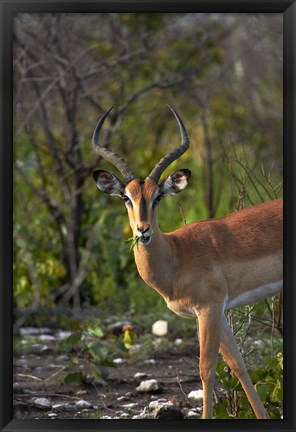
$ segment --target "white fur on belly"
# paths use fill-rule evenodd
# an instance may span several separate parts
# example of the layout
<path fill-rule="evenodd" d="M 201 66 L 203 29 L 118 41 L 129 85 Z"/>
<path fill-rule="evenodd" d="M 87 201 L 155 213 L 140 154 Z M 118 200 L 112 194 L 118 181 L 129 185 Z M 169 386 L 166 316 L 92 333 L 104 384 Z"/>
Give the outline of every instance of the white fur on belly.
<path fill-rule="evenodd" d="M 283 280 L 264 285 L 247 292 L 245 292 L 227 302 L 225 310 L 231 309 L 235 307 L 240 307 L 245 305 L 254 303 L 260 300 L 278 294 L 282 290 L 283 286 Z"/>

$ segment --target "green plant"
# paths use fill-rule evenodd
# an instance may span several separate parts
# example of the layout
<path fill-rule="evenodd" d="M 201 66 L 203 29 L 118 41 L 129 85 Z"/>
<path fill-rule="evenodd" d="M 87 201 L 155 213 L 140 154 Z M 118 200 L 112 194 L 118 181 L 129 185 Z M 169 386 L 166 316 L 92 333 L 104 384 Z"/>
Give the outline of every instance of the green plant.
<path fill-rule="evenodd" d="M 283 397 L 283 356 L 280 351 L 275 357 L 266 357 L 264 368 L 251 371 L 249 373 L 260 398 L 264 405 L 271 419 L 279 419 L 281 416 L 281 409 Z M 227 393 L 227 399 L 222 400 L 214 406 L 214 413 L 217 418 L 238 418 L 251 419 L 256 417 L 238 380 L 235 376 L 229 373 L 227 367 L 224 362 L 219 361 L 217 367 L 217 375 Z M 235 391 L 235 398 L 232 397 Z"/>
<path fill-rule="evenodd" d="M 60 349 L 64 352 L 71 353 L 71 370 L 64 378 L 65 384 L 86 384 L 90 383 L 97 384 L 105 384 L 108 376 L 108 368 L 112 367 L 116 367 L 113 360 L 114 355 L 117 350 L 125 351 L 126 349 L 122 341 L 118 341 L 112 337 L 107 340 L 103 340 L 104 334 L 99 324 L 86 322 L 81 325 L 81 330 L 71 334 L 65 341 L 61 342 Z"/>

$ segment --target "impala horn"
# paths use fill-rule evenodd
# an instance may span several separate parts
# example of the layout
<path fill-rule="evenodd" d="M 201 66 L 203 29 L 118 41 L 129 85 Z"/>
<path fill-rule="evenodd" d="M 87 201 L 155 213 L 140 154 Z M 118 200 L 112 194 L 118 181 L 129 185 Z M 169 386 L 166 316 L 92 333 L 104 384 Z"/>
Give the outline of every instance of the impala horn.
<path fill-rule="evenodd" d="M 106 118 L 112 109 L 112 106 L 101 118 L 98 123 L 94 131 L 92 139 L 92 144 L 95 152 L 105 159 L 113 164 L 120 172 L 127 183 L 134 179 L 138 178 L 131 170 L 128 165 L 126 161 L 117 154 L 107 148 L 100 145 L 99 142 L 99 135 L 102 127 Z"/>
<path fill-rule="evenodd" d="M 152 179 L 157 183 L 165 169 L 174 161 L 179 158 L 182 154 L 186 152 L 189 147 L 190 142 L 184 125 L 181 119 L 176 111 L 169 105 L 168 106 L 173 113 L 178 123 L 181 136 L 181 145 L 177 148 L 168 153 L 166 156 L 164 156 L 151 172 L 148 177 Z"/>

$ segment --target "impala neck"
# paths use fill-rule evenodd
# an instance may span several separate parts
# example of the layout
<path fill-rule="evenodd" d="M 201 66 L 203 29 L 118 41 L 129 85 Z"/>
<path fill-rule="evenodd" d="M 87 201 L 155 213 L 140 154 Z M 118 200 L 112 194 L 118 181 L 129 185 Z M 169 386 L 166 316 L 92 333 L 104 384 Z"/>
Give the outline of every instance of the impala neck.
<path fill-rule="evenodd" d="M 134 252 L 135 260 L 139 274 L 146 283 L 157 291 L 165 300 L 169 300 L 172 294 L 172 274 L 176 265 L 176 261 L 172 241 L 156 227 L 149 245 L 144 245 L 140 243 L 134 248 Z"/>

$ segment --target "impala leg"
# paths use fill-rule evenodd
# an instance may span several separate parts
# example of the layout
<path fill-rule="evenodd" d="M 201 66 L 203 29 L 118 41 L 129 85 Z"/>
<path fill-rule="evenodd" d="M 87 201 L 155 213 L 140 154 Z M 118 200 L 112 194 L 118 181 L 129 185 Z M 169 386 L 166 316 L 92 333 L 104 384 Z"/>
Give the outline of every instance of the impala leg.
<path fill-rule="evenodd" d="M 213 394 L 216 370 L 222 325 L 222 307 L 219 305 L 215 305 L 198 312 L 199 331 L 200 351 L 200 361 L 199 365 L 201 378 L 203 387 L 203 419 L 209 419 L 213 418 Z"/>
<path fill-rule="evenodd" d="M 269 417 L 255 389 L 247 371 L 243 358 L 236 343 L 235 338 L 233 334 L 225 317 L 224 316 L 223 322 L 221 338 L 220 351 L 231 369 L 235 374 L 239 380 L 258 419 L 265 419 L 269 418 Z"/>

